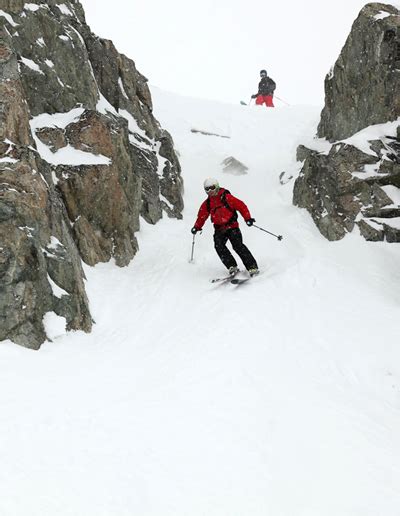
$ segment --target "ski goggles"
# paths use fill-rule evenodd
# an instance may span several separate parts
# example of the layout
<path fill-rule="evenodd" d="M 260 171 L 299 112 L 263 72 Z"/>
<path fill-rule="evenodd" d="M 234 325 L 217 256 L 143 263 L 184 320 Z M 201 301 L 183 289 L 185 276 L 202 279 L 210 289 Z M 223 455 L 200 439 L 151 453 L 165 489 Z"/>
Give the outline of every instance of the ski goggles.
<path fill-rule="evenodd" d="M 215 190 L 216 188 L 216 186 L 214 185 L 210 185 L 212 186 L 208 186 L 204 188 L 206 192 Z"/>
<path fill-rule="evenodd" d="M 262 77 L 266 77 L 268 75 L 264 72 L 259 74 L 261 75 L 260 76 Z"/>

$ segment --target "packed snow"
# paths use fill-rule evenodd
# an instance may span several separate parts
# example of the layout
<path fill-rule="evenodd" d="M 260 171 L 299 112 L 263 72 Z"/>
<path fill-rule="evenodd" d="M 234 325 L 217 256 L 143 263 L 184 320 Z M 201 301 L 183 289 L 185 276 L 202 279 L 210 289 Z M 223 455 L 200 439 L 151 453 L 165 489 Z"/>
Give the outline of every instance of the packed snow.
<path fill-rule="evenodd" d="M 385 218 L 373 217 L 373 221 L 380 226 L 384 224 L 398 230 L 400 229 L 400 217 Z"/>
<path fill-rule="evenodd" d="M 119 77 L 118 82 L 119 86 L 121 91 L 123 95 L 126 99 L 130 99 L 129 98 L 127 94 L 123 85 L 122 79 L 120 78 Z"/>
<path fill-rule="evenodd" d="M 11 26 L 16 27 L 18 26 L 18 24 L 14 22 L 12 16 L 2 10 L 0 10 L 0 17 L 4 17 Z"/>
<path fill-rule="evenodd" d="M 371 141 L 381 139 L 385 140 L 386 137 L 395 137 L 397 129 L 400 123 L 400 116 L 397 120 L 381 124 L 375 124 L 362 129 L 346 139 L 331 143 L 324 138 L 314 138 L 310 141 L 307 144 L 310 149 L 315 150 L 323 154 L 328 154 L 333 146 L 338 143 L 342 143 L 354 146 L 363 152 L 375 156 L 377 155 L 371 147 Z"/>
<path fill-rule="evenodd" d="M 2 157 L 4 158 L 0 158 L 0 163 L 17 163 L 18 160 L 15 159 L 10 157 Z"/>
<path fill-rule="evenodd" d="M 25 3 L 27 4 L 24 4 L 24 10 L 28 10 L 34 12 L 35 12 L 42 7 L 41 6 L 36 4 L 29 3 Z"/>
<path fill-rule="evenodd" d="M 100 93 L 99 98 L 99 100 L 96 106 L 96 110 L 101 113 L 106 115 L 109 113 L 113 114 L 118 117 L 118 114 L 114 107 L 110 104 L 104 96 Z"/>
<path fill-rule="evenodd" d="M 392 13 L 384 11 L 381 10 L 379 13 L 374 16 L 374 19 L 377 20 L 381 20 L 392 15 Z"/>
<path fill-rule="evenodd" d="M 39 74 L 44 74 L 39 65 L 32 60 L 28 59 L 29 58 L 20 57 L 20 61 L 26 66 L 36 72 L 41 73 Z"/>
<path fill-rule="evenodd" d="M 57 6 L 58 8 L 64 15 L 73 16 L 73 14 L 66 4 L 58 4 Z"/>
<path fill-rule="evenodd" d="M 47 312 L 44 317 L 44 325 L 46 330 L 46 334 L 53 340 L 62 336 L 66 334 L 66 322 L 65 318 L 59 316 L 53 312 Z"/>
<path fill-rule="evenodd" d="M 395 137 L 397 129 L 400 123 L 400 116 L 397 120 L 381 124 L 374 124 L 363 129 L 348 138 L 343 140 L 344 143 L 352 145 L 367 154 L 375 156 L 377 155 L 371 148 L 371 141 L 386 137 Z"/>
<path fill-rule="evenodd" d="M 48 276 L 48 281 L 50 285 L 54 296 L 58 298 L 60 298 L 63 296 L 67 296 L 70 294 L 60 287 Z"/>
<path fill-rule="evenodd" d="M 379 163 L 374 163 L 376 164 L 370 164 L 364 165 L 363 170 L 361 171 L 353 171 L 351 172 L 354 177 L 361 179 L 366 179 L 374 177 L 380 177 L 385 175 L 387 174 L 379 172 Z"/>
<path fill-rule="evenodd" d="M 154 113 L 173 136 L 183 169 L 185 208 L 182 222 L 165 218 L 154 227 L 142 221 L 138 237 L 141 249 L 129 267 L 119 269 L 112 262 L 84 268 L 94 324 L 92 334 L 65 332 L 65 321 L 47 313 L 45 324 L 53 339 L 36 353 L 7 342 L 1 344 L 0 385 L 2 424 L 0 428 L 1 487 L 0 514 L 18 516 L 266 516 L 398 516 L 400 504 L 400 352 L 399 347 L 400 247 L 395 244 L 365 242 L 355 231 L 339 242 L 327 242 L 319 233 L 307 212 L 291 205 L 293 181 L 280 185 L 280 172 L 298 174 L 295 152 L 298 143 L 311 144 L 321 109 L 301 106 L 272 109 L 225 104 L 180 97 L 153 88 Z M 244 240 L 258 260 L 262 274 L 242 285 L 212 285 L 209 280 L 225 273 L 213 248 L 211 223 L 195 239 L 195 263 L 188 263 L 192 241 L 190 230 L 205 195 L 201 185 L 207 176 L 216 176 L 222 185 L 247 203 L 258 225 L 285 237 L 280 241 L 241 222 Z M 248 175 L 236 176 L 222 173 L 222 160 L 231 155 L 249 167 Z M 229 140 L 190 132 L 193 127 L 212 133 L 229 135 Z"/>

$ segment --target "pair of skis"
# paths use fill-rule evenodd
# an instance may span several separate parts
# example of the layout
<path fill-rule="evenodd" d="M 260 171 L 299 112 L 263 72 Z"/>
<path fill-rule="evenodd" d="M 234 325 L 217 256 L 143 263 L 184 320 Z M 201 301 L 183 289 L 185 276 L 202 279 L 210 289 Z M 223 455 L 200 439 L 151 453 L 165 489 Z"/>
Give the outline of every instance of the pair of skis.
<path fill-rule="evenodd" d="M 222 283 L 229 282 L 235 285 L 238 285 L 244 283 L 248 281 L 253 277 L 251 276 L 244 278 L 237 278 L 235 273 L 235 275 L 231 275 L 219 278 L 212 279 L 210 283 Z"/>

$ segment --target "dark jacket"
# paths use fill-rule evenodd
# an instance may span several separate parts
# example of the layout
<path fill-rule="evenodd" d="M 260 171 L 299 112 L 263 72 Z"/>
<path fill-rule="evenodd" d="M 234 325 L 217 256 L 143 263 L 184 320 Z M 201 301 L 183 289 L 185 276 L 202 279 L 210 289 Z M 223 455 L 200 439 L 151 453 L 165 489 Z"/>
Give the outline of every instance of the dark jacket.
<path fill-rule="evenodd" d="M 258 88 L 258 95 L 267 96 L 273 95 L 274 91 L 276 87 L 276 84 L 270 77 L 266 76 L 268 77 L 263 77 L 259 83 Z"/>
<path fill-rule="evenodd" d="M 221 198 L 226 189 L 221 188 L 216 196 L 211 196 L 203 202 L 199 210 L 196 222 L 194 226 L 197 230 L 201 230 L 207 218 L 211 215 L 211 220 L 216 230 L 224 230 L 240 227 L 237 221 L 237 217 L 233 217 L 237 209 L 246 221 L 251 218 L 251 216 L 246 204 L 229 193 L 224 194 L 229 210 Z"/>

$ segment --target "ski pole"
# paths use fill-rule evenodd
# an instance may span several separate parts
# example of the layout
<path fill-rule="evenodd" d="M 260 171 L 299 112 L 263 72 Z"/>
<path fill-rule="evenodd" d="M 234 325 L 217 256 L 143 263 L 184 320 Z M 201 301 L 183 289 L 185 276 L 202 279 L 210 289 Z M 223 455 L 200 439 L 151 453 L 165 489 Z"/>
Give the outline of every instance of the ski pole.
<path fill-rule="evenodd" d="M 190 263 L 193 263 L 194 259 L 194 254 L 195 238 L 195 234 L 193 234 L 192 247 L 191 254 Z"/>
<path fill-rule="evenodd" d="M 282 102 L 287 105 L 290 106 L 290 104 L 286 102 L 286 101 L 275 95 L 274 96 L 274 97 Z"/>
<path fill-rule="evenodd" d="M 273 233 L 265 229 L 258 226 L 253 223 L 253 226 L 271 235 L 275 237 L 280 241 L 283 239 L 282 235 L 276 235 Z"/>

